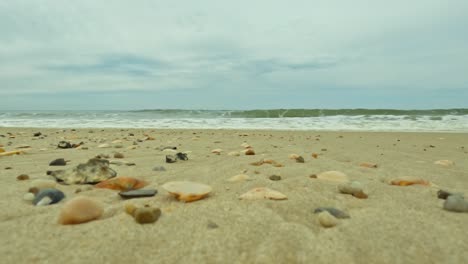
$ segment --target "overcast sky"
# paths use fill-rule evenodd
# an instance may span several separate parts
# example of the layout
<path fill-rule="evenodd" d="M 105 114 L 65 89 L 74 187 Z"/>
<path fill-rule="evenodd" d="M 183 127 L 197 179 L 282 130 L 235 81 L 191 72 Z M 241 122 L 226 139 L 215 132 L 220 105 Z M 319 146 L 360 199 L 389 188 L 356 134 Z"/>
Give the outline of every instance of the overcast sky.
<path fill-rule="evenodd" d="M 312 0 L 266 1 L 176 0 L 101 1 L 93 0 L 68 1 L 58 0 L 0 0 L 0 109 L 127 109 L 160 108 L 246 109 L 259 108 L 441 108 L 468 107 L 468 0 L 356 0 L 350 1 Z"/>

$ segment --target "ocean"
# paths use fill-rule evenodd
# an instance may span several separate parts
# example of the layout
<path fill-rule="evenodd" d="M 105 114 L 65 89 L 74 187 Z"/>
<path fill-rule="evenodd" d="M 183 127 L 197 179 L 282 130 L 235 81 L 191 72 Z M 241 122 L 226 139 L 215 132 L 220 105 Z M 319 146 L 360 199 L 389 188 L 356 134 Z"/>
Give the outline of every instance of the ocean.
<path fill-rule="evenodd" d="M 169 109 L 155 109 L 153 110 L 107 111 L 0 111 L 0 127 L 77 128 L 129 128 L 190 129 L 262 129 L 285 130 L 314 130 L 337 131 L 403 131 L 426 132 L 468 132 L 468 109 L 399 110 L 395 109 L 280 109 L 258 110 L 191 110 Z"/>

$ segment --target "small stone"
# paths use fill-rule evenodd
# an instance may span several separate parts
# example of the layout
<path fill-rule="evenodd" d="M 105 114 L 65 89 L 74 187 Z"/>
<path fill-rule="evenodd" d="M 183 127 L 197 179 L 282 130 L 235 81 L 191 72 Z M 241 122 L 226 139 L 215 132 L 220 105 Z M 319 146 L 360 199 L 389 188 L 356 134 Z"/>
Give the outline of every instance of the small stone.
<path fill-rule="evenodd" d="M 33 201 L 35 197 L 35 194 L 30 192 L 27 192 L 27 193 L 23 195 L 23 200 L 28 201 Z"/>
<path fill-rule="evenodd" d="M 338 219 L 331 214 L 327 211 L 323 211 L 318 214 L 318 220 L 319 222 L 323 227 L 328 228 L 336 226 L 338 223 Z"/>
<path fill-rule="evenodd" d="M 142 208 L 136 208 L 133 214 L 135 221 L 141 224 L 144 224 L 153 223 L 157 221 L 161 215 L 161 211 L 160 208 L 155 208 L 147 206 L 146 206 Z"/>
<path fill-rule="evenodd" d="M 139 189 L 137 190 L 126 191 L 124 192 L 119 192 L 119 195 L 123 198 L 128 199 L 132 198 L 151 197 L 156 195 L 157 194 L 157 190 L 155 189 Z"/>
<path fill-rule="evenodd" d="M 62 208 L 58 219 L 58 223 L 63 225 L 72 224 L 78 224 L 88 222 L 100 218 L 104 212 L 103 208 L 101 204 L 91 199 L 86 197 L 82 197 L 78 196 L 70 200 L 64 204 Z"/>
<path fill-rule="evenodd" d="M 216 223 L 210 220 L 208 220 L 207 227 L 209 229 L 215 229 L 219 227 Z"/>
<path fill-rule="evenodd" d="M 281 176 L 277 175 L 273 175 L 269 176 L 269 179 L 273 181 L 277 181 L 281 180 Z"/>
<path fill-rule="evenodd" d="M 63 149 L 65 149 L 72 148 L 72 144 L 70 142 L 66 141 L 60 141 L 58 145 L 58 148 Z"/>
<path fill-rule="evenodd" d="M 13 169 L 13 168 L 9 166 L 4 168 L 5 170 L 9 170 Z"/>
<path fill-rule="evenodd" d="M 211 152 L 214 154 L 220 155 L 223 150 L 221 149 L 213 149 Z"/>
<path fill-rule="evenodd" d="M 166 168 L 163 166 L 157 166 L 152 169 L 154 171 L 166 171 Z"/>
<path fill-rule="evenodd" d="M 434 164 L 439 165 L 446 167 L 454 166 L 456 164 L 453 161 L 449 160 L 437 160 L 439 161 L 435 161 Z"/>
<path fill-rule="evenodd" d="M 348 182 L 348 176 L 342 172 L 338 171 L 326 171 L 316 175 L 316 178 L 320 180 L 324 180 L 334 182 Z"/>
<path fill-rule="evenodd" d="M 188 158 L 187 153 L 179 152 L 177 153 L 176 154 L 176 158 L 180 160 L 184 160 L 184 161 L 188 160 Z"/>
<path fill-rule="evenodd" d="M 361 183 L 357 181 L 353 181 L 351 182 L 343 183 L 337 186 L 340 193 L 346 194 L 350 194 L 356 197 L 357 198 L 363 199 L 367 199 L 368 198 L 367 194 L 364 193 L 363 188 Z"/>
<path fill-rule="evenodd" d="M 114 159 L 115 158 L 121 159 L 125 157 L 124 156 L 122 153 L 115 153 L 114 155 Z"/>
<path fill-rule="evenodd" d="M 248 175 L 244 174 L 240 174 L 236 175 L 232 177 L 227 180 L 229 182 L 240 182 L 244 181 L 253 180 Z"/>
<path fill-rule="evenodd" d="M 319 207 L 314 210 L 315 215 L 316 214 L 325 211 L 329 212 L 330 214 L 339 219 L 341 219 L 350 218 L 349 214 L 345 212 L 335 208 L 331 207 Z"/>
<path fill-rule="evenodd" d="M 463 194 L 459 193 L 453 193 L 443 190 L 439 190 L 437 193 L 438 198 L 441 199 L 445 199 L 443 200 L 447 199 L 448 196 L 453 195 L 458 195 L 463 196 Z"/>
<path fill-rule="evenodd" d="M 82 192 L 82 189 L 81 188 L 77 188 L 74 192 L 74 193 L 78 193 Z"/>
<path fill-rule="evenodd" d="M 33 134 L 34 137 L 38 137 L 42 135 L 42 133 L 41 132 L 37 132 Z"/>
<path fill-rule="evenodd" d="M 125 204 L 125 212 L 128 214 L 133 216 L 134 213 L 137 208 L 134 204 L 130 203 L 126 203 L 128 204 Z"/>
<path fill-rule="evenodd" d="M 19 179 L 19 181 L 28 180 L 30 178 L 27 174 L 22 174 L 16 177 L 18 181 Z"/>
<path fill-rule="evenodd" d="M 61 200 L 65 198 L 65 194 L 61 191 L 56 189 L 49 188 L 51 189 L 43 189 L 39 191 L 35 197 L 34 201 L 33 199 L 33 204 L 37 206 L 40 206 L 52 204 L 60 202 Z"/>
<path fill-rule="evenodd" d="M 468 202 L 464 200 L 463 196 L 459 195 L 452 195 L 448 196 L 443 205 L 443 209 L 454 212 L 468 212 Z"/>
<path fill-rule="evenodd" d="M 174 163 L 178 160 L 177 159 L 175 156 L 171 155 L 166 155 L 166 163 Z"/>
<path fill-rule="evenodd" d="M 40 189 L 36 187 L 30 187 L 28 190 L 29 193 L 33 193 L 35 196 L 38 192 L 39 194 Z"/>
<path fill-rule="evenodd" d="M 316 153 L 312 153 L 311 156 L 315 159 L 319 158 L 318 157 L 318 154 Z"/>
<path fill-rule="evenodd" d="M 50 162 L 49 165 L 50 166 L 64 166 L 68 163 L 64 160 L 66 159 L 60 158 L 58 159 L 56 159 Z"/>
<path fill-rule="evenodd" d="M 244 152 L 246 156 L 247 155 L 255 155 L 255 151 L 251 148 L 248 149 Z"/>

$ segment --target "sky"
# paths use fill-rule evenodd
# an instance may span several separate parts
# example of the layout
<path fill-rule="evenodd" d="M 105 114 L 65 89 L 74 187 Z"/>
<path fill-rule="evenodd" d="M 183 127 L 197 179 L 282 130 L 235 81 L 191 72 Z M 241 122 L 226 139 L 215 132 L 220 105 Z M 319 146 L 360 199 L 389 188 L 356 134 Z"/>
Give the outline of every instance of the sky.
<path fill-rule="evenodd" d="M 254 109 L 277 108 L 398 108 L 403 109 L 468 108 L 468 0 L 368 0 L 338 1 L 334 0 L 244 1 L 199 0 L 195 1 L 123 0 L 104 1 L 90 0 L 71 1 L 55 0 L 0 0 L 0 110 L 110 110 L 179 108 L 177 109 Z"/>

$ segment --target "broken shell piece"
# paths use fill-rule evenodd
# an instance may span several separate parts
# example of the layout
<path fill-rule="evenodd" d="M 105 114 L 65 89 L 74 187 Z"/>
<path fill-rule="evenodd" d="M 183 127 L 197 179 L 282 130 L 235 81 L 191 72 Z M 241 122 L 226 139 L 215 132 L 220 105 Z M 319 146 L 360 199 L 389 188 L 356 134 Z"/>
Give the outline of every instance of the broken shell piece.
<path fill-rule="evenodd" d="M 403 177 L 399 177 L 391 180 L 390 183 L 392 185 L 403 186 L 407 186 L 417 184 L 428 186 L 430 185 L 430 183 L 422 178 L 409 176 L 405 176 Z"/>
<path fill-rule="evenodd" d="M 448 167 L 455 165 L 455 163 L 453 161 L 449 160 L 437 160 L 439 161 L 435 161 L 434 164 L 443 166 Z"/>
<path fill-rule="evenodd" d="M 239 199 L 246 200 L 257 200 L 262 199 L 279 200 L 283 200 L 287 199 L 287 196 L 277 191 L 264 187 L 259 187 L 251 190 L 239 196 Z"/>
<path fill-rule="evenodd" d="M 229 182 L 239 182 L 251 180 L 253 179 L 249 176 L 245 174 L 238 174 L 240 175 L 236 175 L 232 177 L 227 180 Z"/>
<path fill-rule="evenodd" d="M 130 177 L 118 177 L 104 181 L 101 182 L 95 185 L 95 187 L 100 188 L 112 189 L 113 190 L 128 191 L 133 190 L 140 189 L 149 184 L 145 181 Z"/>
<path fill-rule="evenodd" d="M 221 149 L 214 149 L 210 152 L 214 154 L 220 155 L 223 150 Z"/>
<path fill-rule="evenodd" d="M 316 175 L 316 178 L 320 180 L 323 180 L 335 182 L 348 182 L 348 176 L 342 172 L 338 171 L 326 171 Z"/>
<path fill-rule="evenodd" d="M 377 168 L 378 166 L 377 164 L 365 162 L 364 163 L 360 163 L 359 166 L 367 168 Z"/>
<path fill-rule="evenodd" d="M 357 181 L 353 181 L 351 182 L 343 183 L 337 186 L 340 193 L 346 194 L 350 194 L 357 198 L 363 199 L 367 199 L 368 198 L 367 194 L 364 193 L 363 188 L 361 183 Z"/>
<path fill-rule="evenodd" d="M 186 181 L 174 181 L 172 182 L 168 182 L 161 186 L 166 190 L 166 191 L 173 195 L 180 201 L 189 202 L 199 200 L 204 198 L 212 191 L 212 187 L 204 184 L 194 182 Z"/>
<path fill-rule="evenodd" d="M 338 223 L 338 219 L 331 214 L 327 211 L 323 211 L 318 214 L 318 220 L 319 222 L 323 227 L 328 228 L 336 226 Z"/>
<path fill-rule="evenodd" d="M 326 211 L 333 215 L 335 217 L 339 219 L 351 218 L 349 217 L 351 216 L 347 213 L 338 209 L 331 207 L 319 207 L 314 210 L 314 213 L 322 213 L 320 212 Z"/>

